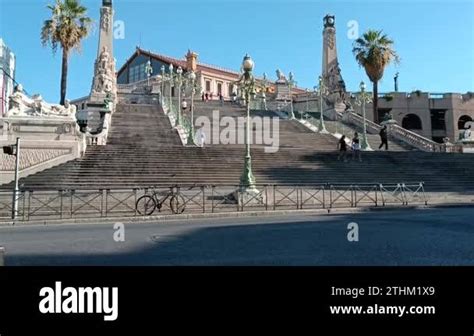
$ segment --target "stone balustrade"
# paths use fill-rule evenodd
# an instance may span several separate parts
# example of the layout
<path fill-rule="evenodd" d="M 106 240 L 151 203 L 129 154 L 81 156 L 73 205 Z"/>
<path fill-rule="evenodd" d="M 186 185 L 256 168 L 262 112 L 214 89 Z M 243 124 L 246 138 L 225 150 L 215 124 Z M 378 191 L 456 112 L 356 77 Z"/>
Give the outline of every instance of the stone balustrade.
<path fill-rule="evenodd" d="M 420 150 L 430 152 L 443 152 L 447 151 L 447 147 L 443 144 L 439 144 L 416 133 L 406 129 L 400 126 L 395 124 L 388 125 L 388 131 L 389 137 L 396 140 L 400 140 Z M 363 117 L 355 113 L 351 112 L 347 112 L 345 115 L 346 120 L 355 125 L 362 128 L 364 122 Z M 381 131 L 382 126 L 379 125 L 369 120 L 366 120 L 366 128 L 369 133 L 377 133 Z"/>

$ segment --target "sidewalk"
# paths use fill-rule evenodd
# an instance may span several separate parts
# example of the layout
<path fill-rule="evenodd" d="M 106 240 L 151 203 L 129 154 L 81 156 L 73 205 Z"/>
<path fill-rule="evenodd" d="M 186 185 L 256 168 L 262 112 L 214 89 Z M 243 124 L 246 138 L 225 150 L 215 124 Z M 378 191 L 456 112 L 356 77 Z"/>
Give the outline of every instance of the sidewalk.
<path fill-rule="evenodd" d="M 234 218 L 267 217 L 290 215 L 315 215 L 344 214 L 352 214 L 372 212 L 403 211 L 417 211 L 426 209 L 449 208 L 467 208 L 474 207 L 474 202 L 468 203 L 444 203 L 439 203 L 424 205 L 407 205 L 403 206 L 393 205 L 389 206 L 346 208 L 310 209 L 304 209 L 257 211 L 231 212 L 209 213 L 195 213 L 172 215 L 160 215 L 129 217 L 99 217 L 95 218 L 91 217 L 86 218 L 60 219 L 47 219 L 24 221 L 10 221 L 0 222 L 0 230 L 2 227 L 21 226 L 50 225 L 103 224 L 120 222 L 121 223 L 156 222 L 164 222 L 189 220 L 198 219 Z"/>

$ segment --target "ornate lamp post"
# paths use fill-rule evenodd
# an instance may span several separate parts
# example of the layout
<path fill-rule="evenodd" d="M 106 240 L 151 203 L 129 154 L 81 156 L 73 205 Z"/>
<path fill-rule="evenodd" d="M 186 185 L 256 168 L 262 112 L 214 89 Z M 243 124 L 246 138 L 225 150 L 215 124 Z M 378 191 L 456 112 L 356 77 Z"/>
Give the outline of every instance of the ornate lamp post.
<path fill-rule="evenodd" d="M 173 68 L 173 64 L 170 64 L 169 67 L 169 105 L 169 112 L 171 113 L 173 112 L 172 93 L 173 84 L 174 78 Z"/>
<path fill-rule="evenodd" d="M 145 67 L 145 73 L 147 77 L 147 86 L 151 85 L 150 84 L 150 78 L 153 73 L 153 68 L 150 60 L 148 60 Z"/>
<path fill-rule="evenodd" d="M 161 104 L 163 107 L 164 103 L 164 98 L 165 82 L 165 78 L 166 76 L 165 71 L 165 67 L 163 64 L 161 67 L 161 88 L 160 92 Z"/>
<path fill-rule="evenodd" d="M 306 113 L 309 112 L 309 101 L 311 93 L 310 94 L 310 89 L 306 89 L 307 96 L 306 99 L 306 111 L 305 111 Z"/>
<path fill-rule="evenodd" d="M 194 146 L 196 146 L 195 140 L 194 135 L 195 137 L 194 126 L 194 96 L 196 91 L 198 87 L 196 84 L 196 74 L 192 70 L 189 74 L 189 79 L 191 82 L 191 93 L 190 122 L 190 127 L 188 136 L 187 141 L 187 145 Z"/>
<path fill-rule="evenodd" d="M 320 111 L 320 122 L 318 128 L 319 133 L 324 134 L 329 134 L 329 133 L 326 129 L 324 122 L 323 103 L 323 95 L 327 93 L 327 89 L 324 83 L 322 76 L 319 76 L 319 85 L 317 90 L 319 95 Z"/>
<path fill-rule="evenodd" d="M 181 98 L 182 80 L 182 75 L 183 71 L 180 65 L 177 70 L 177 75 L 176 79 L 178 86 L 178 106 L 177 125 L 181 125 L 182 124 L 181 121 Z"/>
<path fill-rule="evenodd" d="M 265 73 L 263 73 L 263 78 L 261 86 L 262 95 L 261 96 L 262 100 L 263 110 L 267 111 L 266 93 L 268 86 L 267 74 Z"/>
<path fill-rule="evenodd" d="M 363 120 L 363 132 L 361 142 L 361 149 L 365 151 L 370 151 L 372 150 L 369 144 L 367 139 L 366 120 L 366 103 L 368 103 L 372 102 L 372 99 L 370 94 L 365 91 L 366 90 L 366 86 L 363 80 L 360 84 L 360 89 L 361 91 L 356 101 L 356 104 L 362 106 Z"/>
<path fill-rule="evenodd" d="M 246 132 L 245 143 L 245 158 L 244 169 L 240 181 L 240 187 L 241 191 L 255 191 L 255 179 L 252 172 L 250 145 L 250 100 L 255 94 L 255 80 L 252 72 L 254 67 L 254 63 L 250 56 L 247 53 L 243 60 L 242 66 L 243 73 L 239 79 L 238 84 L 246 104 L 247 112 Z"/>
<path fill-rule="evenodd" d="M 294 113 L 293 99 L 292 92 L 292 88 L 296 86 L 297 83 L 296 82 L 294 79 L 293 73 L 291 72 L 289 72 L 288 83 L 290 98 L 290 108 L 289 119 L 293 119 L 295 118 Z"/>

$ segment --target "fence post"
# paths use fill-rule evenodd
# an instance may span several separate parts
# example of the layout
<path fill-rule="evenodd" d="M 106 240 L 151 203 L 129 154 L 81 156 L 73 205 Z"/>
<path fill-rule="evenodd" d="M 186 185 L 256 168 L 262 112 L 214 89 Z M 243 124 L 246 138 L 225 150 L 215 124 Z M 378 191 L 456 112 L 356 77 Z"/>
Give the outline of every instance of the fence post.
<path fill-rule="evenodd" d="M 332 208 L 333 202 L 332 195 L 332 191 L 333 187 L 331 184 L 329 187 L 330 197 L 330 201 L 329 208 Z"/>
<path fill-rule="evenodd" d="M 265 190 L 265 210 L 268 211 L 268 188 L 267 190 L 268 185 L 266 185 L 264 186 Z"/>
<path fill-rule="evenodd" d="M 380 191 L 382 200 L 382 206 L 385 206 L 385 200 L 383 190 L 383 185 L 381 184 L 379 184 Z"/>
<path fill-rule="evenodd" d="M 373 186 L 375 187 L 375 205 L 377 208 L 378 204 L 378 196 L 377 185 Z"/>
<path fill-rule="evenodd" d="M 408 200 L 406 196 L 405 187 L 406 187 L 405 183 L 401 183 L 403 184 L 400 184 L 402 199 L 402 205 L 408 205 Z"/>
<path fill-rule="evenodd" d="M 0 267 L 3 266 L 5 266 L 4 255 L 5 257 L 5 248 L 2 246 L 0 246 Z"/>
<path fill-rule="evenodd" d="M 325 189 L 326 185 L 322 185 L 321 188 L 322 188 L 323 204 L 323 209 L 327 208 L 326 207 L 325 193 L 326 187 Z"/>
<path fill-rule="evenodd" d="M 428 201 L 425 194 L 424 187 L 424 182 L 420 182 L 420 186 L 422 191 L 423 197 L 423 199 L 426 206 L 428 202 Z"/>
<path fill-rule="evenodd" d="M 206 211 L 206 202 L 205 191 L 205 187 L 203 186 L 201 186 L 202 197 L 202 201 L 203 213 L 207 212 Z"/>
<path fill-rule="evenodd" d="M 23 198 L 23 206 L 22 204 L 23 212 L 23 221 L 27 220 L 26 219 L 26 191 L 24 190 L 22 190 Z"/>
<path fill-rule="evenodd" d="M 357 207 L 358 204 L 357 199 L 357 193 L 356 186 L 355 188 L 352 184 L 350 187 L 351 191 L 351 207 Z"/>
<path fill-rule="evenodd" d="M 108 215 L 108 198 L 110 193 L 110 189 L 107 189 L 103 190 L 99 189 L 99 193 L 101 193 L 101 217 L 107 217 Z M 105 216 L 104 213 L 104 198 L 105 200 Z"/>
<path fill-rule="evenodd" d="M 137 190 L 138 192 L 137 188 L 133 188 L 134 196 L 134 216 L 137 216 Z"/>
<path fill-rule="evenodd" d="M 28 192 L 28 202 L 26 218 L 28 220 L 30 219 L 31 207 L 31 195 L 33 192 L 34 191 L 30 190 Z M 25 196 L 26 198 L 26 195 Z"/>
<path fill-rule="evenodd" d="M 276 210 L 276 187 L 277 186 L 273 185 L 273 210 Z"/>
<path fill-rule="evenodd" d="M 215 186 L 213 184 L 211 187 L 211 213 L 214 213 L 214 190 Z M 238 203 L 238 200 L 237 201 Z"/>
<path fill-rule="evenodd" d="M 60 219 L 63 219 L 63 191 L 61 190 L 58 191 L 60 195 Z"/>
<path fill-rule="evenodd" d="M 73 204 L 74 190 L 71 189 L 70 192 L 70 218 L 74 217 L 73 216 Z"/>

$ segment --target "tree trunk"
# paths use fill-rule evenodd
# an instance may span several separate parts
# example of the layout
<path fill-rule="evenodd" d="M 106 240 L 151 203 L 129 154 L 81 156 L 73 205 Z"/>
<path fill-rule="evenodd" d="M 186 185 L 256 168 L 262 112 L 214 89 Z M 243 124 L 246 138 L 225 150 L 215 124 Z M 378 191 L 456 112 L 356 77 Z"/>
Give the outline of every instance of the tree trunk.
<path fill-rule="evenodd" d="M 60 100 L 60 104 L 63 105 L 65 104 L 66 93 L 67 85 L 68 62 L 68 50 L 67 50 L 63 48 L 62 59 L 62 68 L 61 79 Z"/>
<path fill-rule="evenodd" d="M 378 124 L 379 123 L 378 112 L 378 81 L 374 81 L 376 82 L 373 82 L 373 121 Z"/>

